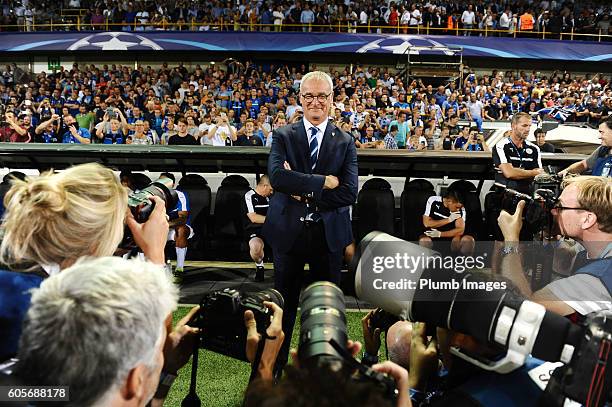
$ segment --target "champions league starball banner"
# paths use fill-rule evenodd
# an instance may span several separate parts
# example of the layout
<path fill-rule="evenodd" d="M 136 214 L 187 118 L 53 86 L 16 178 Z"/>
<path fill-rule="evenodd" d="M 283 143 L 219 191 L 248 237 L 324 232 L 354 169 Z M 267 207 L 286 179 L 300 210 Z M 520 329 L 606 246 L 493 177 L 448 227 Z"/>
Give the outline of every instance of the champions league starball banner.
<path fill-rule="evenodd" d="M 411 35 L 373 34 L 321 33 L 189 32 L 159 31 L 155 32 L 84 32 L 0 33 L 0 51 L 17 52 L 22 51 L 37 52 L 60 51 L 162 51 L 263 52 L 296 52 L 415 55 L 453 55 L 452 49 L 461 49 L 464 57 L 516 58 L 591 62 L 612 61 L 612 43 L 599 42 L 506 38 Z M 423 47 L 446 47 L 446 49 L 423 49 Z"/>

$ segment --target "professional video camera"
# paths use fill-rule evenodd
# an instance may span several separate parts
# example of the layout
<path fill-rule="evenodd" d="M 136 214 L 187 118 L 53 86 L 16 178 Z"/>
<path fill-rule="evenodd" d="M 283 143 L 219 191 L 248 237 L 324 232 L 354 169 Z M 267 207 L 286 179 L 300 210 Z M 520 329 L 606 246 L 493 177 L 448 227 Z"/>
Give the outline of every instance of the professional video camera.
<path fill-rule="evenodd" d="M 309 369 L 328 369 L 345 374 L 353 380 L 375 383 L 387 398 L 394 399 L 398 396 L 394 380 L 356 361 L 349 353 L 346 348 L 347 340 L 347 331 L 344 296 L 341 290 L 333 283 L 320 281 L 313 283 L 305 289 L 302 295 L 300 321 L 301 321 L 298 352 L 300 366 Z"/>
<path fill-rule="evenodd" d="M 469 355 L 453 347 L 451 353 L 485 370 L 503 374 L 511 372 L 524 364 L 529 355 L 547 361 L 562 361 L 566 366 L 554 373 L 543 395 L 551 406 L 561 406 L 565 397 L 590 406 L 602 406 L 612 399 L 612 351 L 612 312 L 604 311 L 590 318 L 582 325 L 574 324 L 564 317 L 548 311 L 541 305 L 527 300 L 507 288 L 507 281 L 497 281 L 483 273 L 466 272 L 459 273 L 436 266 L 436 261 L 428 261 L 438 253 L 380 232 L 371 232 L 361 242 L 356 251 L 351 267 L 355 273 L 355 286 L 358 297 L 404 319 L 428 323 L 429 327 L 442 327 L 469 335 L 502 353 L 503 357 L 493 360 Z M 427 260 L 403 263 L 404 258 Z M 377 267 L 381 264 L 387 267 L 382 271 Z"/>
<path fill-rule="evenodd" d="M 275 303 L 280 307 L 284 308 L 284 300 L 281 294 L 273 289 L 267 289 L 262 291 L 249 293 L 240 292 L 234 289 L 227 288 L 223 290 L 213 292 L 203 297 L 200 302 L 200 311 L 189 325 L 202 329 L 200 347 L 244 361 L 248 361 L 246 354 L 246 343 L 247 331 L 244 324 L 244 313 L 248 310 L 252 311 L 254 315 L 258 332 L 262 335 L 270 325 L 271 311 L 262 302 L 267 301 Z"/>
<path fill-rule="evenodd" d="M 555 228 L 552 210 L 557 204 L 561 191 L 562 177 L 557 175 L 552 167 L 548 166 L 547 172 L 536 176 L 533 183 L 533 194 L 529 195 L 507 188 L 501 184 L 494 184 L 503 189 L 501 208 L 509 213 L 514 214 L 518 204 L 523 199 L 526 203 L 523 213 L 523 228 L 532 241 L 539 242 L 539 245 L 527 247 L 524 262 L 530 276 L 532 290 L 536 291 L 550 282 L 552 278 L 552 259 L 554 255 L 554 248 L 547 241 L 554 240 L 559 233 Z"/>
<path fill-rule="evenodd" d="M 526 201 L 526 205 L 523 214 L 525 227 L 537 234 L 544 231 L 549 232 L 552 228 L 553 223 L 551 211 L 556 204 L 561 191 L 561 185 L 563 178 L 555 174 L 553 169 L 549 165 L 548 172 L 535 177 L 533 185 L 534 191 L 532 195 L 525 194 L 509 188 L 502 184 L 496 182 L 495 186 L 503 191 L 501 208 L 513 215 L 517 207 L 518 203 L 522 200 Z"/>

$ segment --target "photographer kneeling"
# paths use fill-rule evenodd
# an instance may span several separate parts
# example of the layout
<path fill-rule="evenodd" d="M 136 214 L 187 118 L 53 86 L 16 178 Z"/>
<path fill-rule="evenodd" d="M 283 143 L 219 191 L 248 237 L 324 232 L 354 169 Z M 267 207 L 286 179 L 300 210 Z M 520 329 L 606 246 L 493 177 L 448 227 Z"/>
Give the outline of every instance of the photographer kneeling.
<path fill-rule="evenodd" d="M 523 223 L 524 200 L 520 202 L 513 216 L 503 210 L 497 220 L 504 237 L 505 247 L 501 250 L 504 257 L 502 263 L 502 274 L 514 283 L 524 296 L 543 305 L 548 309 L 561 315 L 569 315 L 575 313 L 585 315 L 612 307 L 612 179 L 608 177 L 580 176 L 564 180 L 562 192 L 552 213 L 562 236 L 574 239 L 584 247 L 585 251 L 576 255 L 572 275 L 552 282 L 534 293 L 524 273 L 518 246 L 519 236 Z"/>

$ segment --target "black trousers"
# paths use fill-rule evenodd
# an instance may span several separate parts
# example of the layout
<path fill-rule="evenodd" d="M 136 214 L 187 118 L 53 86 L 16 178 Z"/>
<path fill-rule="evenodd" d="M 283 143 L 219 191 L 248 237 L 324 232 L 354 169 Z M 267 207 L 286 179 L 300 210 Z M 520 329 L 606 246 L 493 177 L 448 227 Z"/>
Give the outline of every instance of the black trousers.
<path fill-rule="evenodd" d="M 280 371 L 287 362 L 293 329 L 294 327 L 301 289 L 304 282 L 329 281 L 340 285 L 340 273 L 343 257 L 343 251 L 329 252 L 323 224 L 321 221 L 316 223 L 306 223 L 295 242 L 294 246 L 287 253 L 279 253 L 275 251 L 273 256 L 274 268 L 275 288 L 284 296 L 284 303 L 282 327 L 285 334 L 285 339 L 278 357 L 275 370 Z M 310 276 L 305 276 L 304 267 L 307 262 L 309 266 Z"/>

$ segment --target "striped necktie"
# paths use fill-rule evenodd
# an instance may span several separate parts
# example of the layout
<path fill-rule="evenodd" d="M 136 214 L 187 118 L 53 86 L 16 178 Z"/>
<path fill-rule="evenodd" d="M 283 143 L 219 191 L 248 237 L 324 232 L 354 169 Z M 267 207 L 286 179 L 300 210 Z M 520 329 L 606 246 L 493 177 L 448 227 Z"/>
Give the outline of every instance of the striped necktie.
<path fill-rule="evenodd" d="M 318 142 L 317 138 L 318 128 L 314 126 L 310 128 L 311 133 L 309 145 L 310 147 L 310 160 L 311 168 L 313 171 L 315 167 L 317 162 L 318 148 Z"/>

